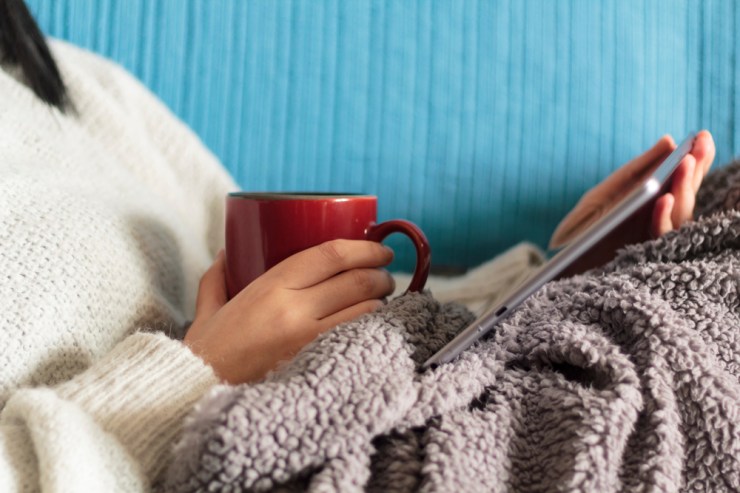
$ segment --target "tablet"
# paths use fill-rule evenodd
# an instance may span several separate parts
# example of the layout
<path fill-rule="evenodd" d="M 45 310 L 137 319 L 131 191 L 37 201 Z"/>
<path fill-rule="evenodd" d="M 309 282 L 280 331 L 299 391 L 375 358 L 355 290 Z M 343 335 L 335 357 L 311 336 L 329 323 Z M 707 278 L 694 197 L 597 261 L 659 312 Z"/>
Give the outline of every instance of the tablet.
<path fill-rule="evenodd" d="M 422 367 L 426 368 L 449 362 L 476 341 L 485 335 L 498 323 L 507 317 L 530 296 L 546 283 L 554 279 L 572 265 L 593 246 L 645 205 L 654 200 L 670 186 L 670 177 L 685 156 L 691 151 L 696 134 L 692 132 L 653 172 L 649 178 L 619 202 L 601 218 L 579 235 L 567 246 L 557 254 L 532 276 L 501 302 L 487 311 L 461 332 L 451 341 L 426 361 Z"/>

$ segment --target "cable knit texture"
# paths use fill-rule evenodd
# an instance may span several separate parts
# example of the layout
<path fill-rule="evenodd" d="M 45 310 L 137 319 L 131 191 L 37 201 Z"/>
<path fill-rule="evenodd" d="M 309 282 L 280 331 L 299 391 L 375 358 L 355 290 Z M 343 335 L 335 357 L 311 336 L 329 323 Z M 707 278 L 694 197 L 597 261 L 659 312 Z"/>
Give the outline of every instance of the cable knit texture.
<path fill-rule="evenodd" d="M 224 194 L 235 186 L 215 158 L 146 89 L 116 65 L 64 43 L 52 42 L 52 50 L 68 88 L 75 109 L 65 114 L 40 102 L 10 66 L 0 66 L 0 274 L 0 410 L 0 491 L 147 491 L 165 467 L 185 413 L 217 381 L 212 371 L 179 342 L 164 335 L 179 336 L 186 321 L 192 317 L 198 281 L 222 243 Z"/>
<path fill-rule="evenodd" d="M 167 479 L 170 491 L 383 491 L 494 491 L 661 492 L 692 491 L 735 492 L 740 490 L 740 319 L 738 304 L 740 212 L 723 207 L 737 204 L 739 166 L 731 166 L 709 178 L 700 198 L 704 217 L 654 241 L 628 247 L 604 268 L 547 285 L 495 330 L 493 335 L 464 352 L 456 361 L 422 373 L 418 366 L 473 318 L 461 305 L 439 303 L 427 295 L 409 295 L 396 299 L 381 310 L 325 334 L 259 385 L 215 387 L 198 405 L 189 419 Z"/>

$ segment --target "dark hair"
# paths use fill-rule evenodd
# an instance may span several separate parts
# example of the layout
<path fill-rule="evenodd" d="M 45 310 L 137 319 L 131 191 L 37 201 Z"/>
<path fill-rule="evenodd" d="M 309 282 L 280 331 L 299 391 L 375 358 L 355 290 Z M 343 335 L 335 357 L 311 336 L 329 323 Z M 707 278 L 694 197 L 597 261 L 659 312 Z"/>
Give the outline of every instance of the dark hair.
<path fill-rule="evenodd" d="M 70 106 L 66 89 L 57 66 L 51 55 L 49 49 L 39 28 L 23 0 L 0 0 L 0 55 L 4 62 L 16 65 L 20 68 L 26 81 L 35 94 L 43 101 L 63 111 Z"/>

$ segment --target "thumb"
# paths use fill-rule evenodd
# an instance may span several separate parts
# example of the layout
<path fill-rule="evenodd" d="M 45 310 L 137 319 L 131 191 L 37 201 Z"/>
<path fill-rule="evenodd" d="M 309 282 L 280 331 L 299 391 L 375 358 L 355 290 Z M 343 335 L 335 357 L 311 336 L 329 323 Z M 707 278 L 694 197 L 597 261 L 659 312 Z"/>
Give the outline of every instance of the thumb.
<path fill-rule="evenodd" d="M 224 250 L 220 250 L 214 262 L 201 278 L 197 298 L 195 319 L 207 319 L 214 315 L 228 301 L 227 296 L 225 276 L 225 257 Z"/>

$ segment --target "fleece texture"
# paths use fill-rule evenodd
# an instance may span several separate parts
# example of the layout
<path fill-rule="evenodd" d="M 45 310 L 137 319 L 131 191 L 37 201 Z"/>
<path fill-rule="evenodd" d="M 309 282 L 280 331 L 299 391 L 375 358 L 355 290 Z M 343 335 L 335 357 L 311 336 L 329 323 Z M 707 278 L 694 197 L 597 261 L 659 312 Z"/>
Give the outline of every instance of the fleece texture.
<path fill-rule="evenodd" d="M 213 388 L 190 417 L 167 478 L 170 491 L 441 491 L 567 491 L 590 492 L 740 491 L 740 315 L 738 309 L 740 214 L 735 208 L 740 194 L 740 166 L 732 165 L 708 178 L 699 198 L 701 218 L 659 239 L 623 249 L 610 264 L 585 274 L 548 284 L 486 338 L 452 362 L 429 371 L 418 370 L 421 363 L 473 319 L 469 311 L 457 304 L 440 304 L 428 294 L 407 295 L 392 301 L 381 310 L 328 332 L 260 384 Z"/>

